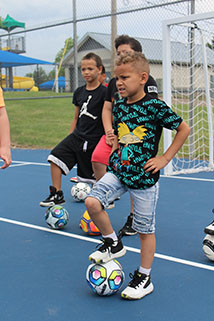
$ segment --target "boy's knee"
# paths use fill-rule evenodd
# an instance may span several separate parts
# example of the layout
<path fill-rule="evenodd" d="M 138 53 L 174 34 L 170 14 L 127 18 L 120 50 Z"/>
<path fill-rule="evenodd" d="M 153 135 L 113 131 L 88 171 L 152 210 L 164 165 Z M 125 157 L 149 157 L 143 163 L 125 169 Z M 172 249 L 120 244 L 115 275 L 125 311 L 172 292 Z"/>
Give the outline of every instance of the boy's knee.
<path fill-rule="evenodd" d="M 87 197 L 85 201 L 85 205 L 88 211 L 88 212 L 92 213 L 96 212 L 100 210 L 101 206 L 100 202 L 96 199 L 92 197 L 88 196 L 90 197 Z"/>

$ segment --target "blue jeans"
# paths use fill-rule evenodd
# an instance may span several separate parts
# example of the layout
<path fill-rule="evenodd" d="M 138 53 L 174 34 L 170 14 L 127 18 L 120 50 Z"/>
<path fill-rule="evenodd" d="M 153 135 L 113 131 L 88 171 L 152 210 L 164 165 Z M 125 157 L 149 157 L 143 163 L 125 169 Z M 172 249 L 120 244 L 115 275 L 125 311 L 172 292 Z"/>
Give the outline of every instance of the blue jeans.
<path fill-rule="evenodd" d="M 131 189 L 121 183 L 115 175 L 111 173 L 107 173 L 96 183 L 88 196 L 95 198 L 100 201 L 100 202 L 104 208 L 106 207 L 118 197 L 128 191 L 132 197 L 134 206 L 134 215 L 133 219 L 132 228 L 138 232 L 144 234 L 149 234 L 155 232 L 155 213 L 159 192 L 159 182 L 150 188 L 142 190 Z"/>

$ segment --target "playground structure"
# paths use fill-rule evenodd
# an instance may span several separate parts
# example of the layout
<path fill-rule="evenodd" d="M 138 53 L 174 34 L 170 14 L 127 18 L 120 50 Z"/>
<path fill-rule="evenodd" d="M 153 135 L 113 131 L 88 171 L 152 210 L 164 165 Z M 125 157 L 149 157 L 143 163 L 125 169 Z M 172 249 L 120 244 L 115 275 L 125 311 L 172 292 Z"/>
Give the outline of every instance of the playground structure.
<path fill-rule="evenodd" d="M 35 86 L 35 82 L 34 82 L 33 78 L 29 77 L 25 77 L 13 76 L 12 81 L 12 88 L 15 90 L 23 90 L 38 91 L 38 87 Z M 6 76 L 4 75 L 2 75 L 1 78 L 0 83 L 1 81 L 1 87 L 5 89 L 6 88 L 7 88 Z"/>
<path fill-rule="evenodd" d="M 25 53 L 25 37 L 11 38 L 10 32 L 16 28 L 25 28 L 25 23 L 17 21 L 8 15 L 3 21 L 0 21 L 0 29 L 6 30 L 8 34 L 8 38 L 4 46 L 0 37 L 0 86 L 5 90 L 20 90 L 38 91 L 39 89 L 35 85 L 34 79 L 30 77 L 22 77 L 13 75 L 13 67 L 17 67 L 31 65 L 49 64 L 53 64 L 53 63 L 20 55 L 20 53 Z M 2 68 L 5 68 L 5 75 L 2 74 Z"/>

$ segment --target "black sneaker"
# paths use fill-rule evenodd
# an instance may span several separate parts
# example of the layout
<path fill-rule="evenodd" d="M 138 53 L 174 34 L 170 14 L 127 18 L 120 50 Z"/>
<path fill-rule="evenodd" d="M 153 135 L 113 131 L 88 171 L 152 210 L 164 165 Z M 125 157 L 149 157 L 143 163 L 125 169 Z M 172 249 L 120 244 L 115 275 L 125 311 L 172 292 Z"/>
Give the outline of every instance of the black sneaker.
<path fill-rule="evenodd" d="M 110 238 L 103 238 L 103 244 L 99 247 L 97 251 L 93 252 L 89 257 L 89 260 L 95 263 L 105 263 L 109 261 L 123 256 L 126 254 L 126 250 L 123 245 L 121 241 L 122 240 L 114 241 Z"/>
<path fill-rule="evenodd" d="M 134 273 L 134 275 L 130 273 L 129 275 L 132 279 L 129 283 L 127 287 L 122 291 L 121 296 L 122 298 L 131 300 L 136 299 L 140 299 L 142 298 L 153 291 L 154 287 L 151 281 L 151 277 L 145 274 L 141 274 L 137 269 Z"/>
<path fill-rule="evenodd" d="M 56 205 L 61 205 L 65 203 L 64 196 L 62 191 L 56 191 L 56 188 L 53 186 L 49 186 L 50 194 L 44 201 L 40 202 L 40 206 L 44 207 L 48 207 Z"/>
<path fill-rule="evenodd" d="M 105 206 L 105 209 L 109 209 L 107 210 L 112 209 L 115 207 L 114 201 L 110 203 L 109 204 L 106 208 Z"/>
<path fill-rule="evenodd" d="M 128 217 L 126 222 L 124 226 L 119 230 L 119 235 L 120 237 L 125 236 L 129 236 L 137 234 L 137 232 L 132 228 L 133 214 L 132 212 Z"/>

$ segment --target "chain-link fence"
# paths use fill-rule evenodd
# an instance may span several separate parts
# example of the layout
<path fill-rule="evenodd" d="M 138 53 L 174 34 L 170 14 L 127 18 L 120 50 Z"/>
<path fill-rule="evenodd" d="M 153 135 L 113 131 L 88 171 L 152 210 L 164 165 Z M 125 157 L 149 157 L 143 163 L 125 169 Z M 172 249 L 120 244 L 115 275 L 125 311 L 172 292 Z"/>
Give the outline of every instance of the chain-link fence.
<path fill-rule="evenodd" d="M 163 54 L 162 49 L 162 22 L 165 20 L 187 15 L 214 11 L 214 5 L 212 1 L 208 0 L 182 0 L 178 1 L 168 0 L 89 0 L 72 0 L 68 9 L 68 17 L 61 21 L 48 22 L 48 11 L 46 21 L 42 25 L 33 27 L 27 26 L 25 30 L 15 29 L 10 33 L 10 49 L 8 43 L 8 34 L 2 30 L 0 34 L 1 44 L 1 48 L 11 50 L 17 53 L 24 51 L 27 56 L 54 62 L 57 54 L 65 44 L 65 40 L 69 38 L 73 38 L 73 47 L 69 50 L 62 53 L 62 64 L 57 63 L 59 68 L 63 70 L 64 84 L 60 87 L 56 87 L 60 91 L 72 92 L 75 88 L 83 83 L 79 66 L 81 59 L 87 52 L 92 51 L 101 56 L 106 70 L 106 81 L 108 82 L 112 74 L 112 69 L 114 58 L 114 40 L 117 35 L 127 34 L 138 39 L 142 45 L 143 51 L 150 62 L 151 75 L 156 79 L 160 93 L 162 90 L 162 69 L 161 67 Z M 56 85 L 55 76 L 55 65 L 44 65 L 12 67 L 12 72 L 8 73 L 8 68 L 1 68 L 2 74 L 6 77 L 10 75 L 18 77 L 27 75 L 33 77 L 36 86 L 41 90 L 40 85 L 51 78 L 54 79 L 47 89 L 52 89 L 54 84 Z M 214 36 L 211 31 L 209 42 L 212 43 Z M 2 83 L 3 87 L 6 85 Z"/>

